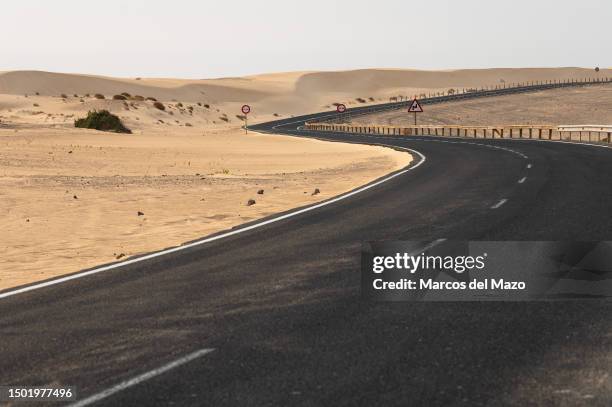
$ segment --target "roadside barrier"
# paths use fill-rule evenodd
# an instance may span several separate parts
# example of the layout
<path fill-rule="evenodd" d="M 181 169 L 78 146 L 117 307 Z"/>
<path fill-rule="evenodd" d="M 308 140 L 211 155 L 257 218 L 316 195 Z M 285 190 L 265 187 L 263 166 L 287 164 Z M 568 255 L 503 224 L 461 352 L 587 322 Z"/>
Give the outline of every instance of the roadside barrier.
<path fill-rule="evenodd" d="M 306 130 L 340 132 L 344 133 L 401 136 L 438 136 L 491 139 L 528 139 L 612 143 L 612 126 L 600 126 L 594 125 L 580 126 L 522 125 L 472 126 L 458 126 L 454 125 L 436 126 L 427 125 L 404 127 L 377 125 L 358 125 L 327 123 L 313 123 L 307 122 L 304 127 Z"/>

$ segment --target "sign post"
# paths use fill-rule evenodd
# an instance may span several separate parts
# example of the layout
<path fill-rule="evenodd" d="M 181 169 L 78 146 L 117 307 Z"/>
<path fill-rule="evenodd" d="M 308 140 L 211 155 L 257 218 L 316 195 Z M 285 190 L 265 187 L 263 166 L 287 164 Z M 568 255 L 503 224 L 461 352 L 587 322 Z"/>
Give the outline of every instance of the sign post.
<path fill-rule="evenodd" d="M 245 104 L 241 108 L 242 113 L 244 114 L 245 120 L 245 134 L 248 134 L 248 114 L 249 114 L 251 110 L 250 106 Z"/>
<path fill-rule="evenodd" d="M 423 112 L 423 108 L 415 97 L 411 103 L 409 107 L 408 112 L 410 112 L 414 113 L 414 125 L 417 126 L 417 113 L 421 113 Z"/>
<path fill-rule="evenodd" d="M 342 113 L 346 112 L 346 106 L 343 104 L 337 104 L 336 107 L 337 112 L 341 115 L 342 115 Z M 342 116 L 341 117 L 342 119 Z"/>

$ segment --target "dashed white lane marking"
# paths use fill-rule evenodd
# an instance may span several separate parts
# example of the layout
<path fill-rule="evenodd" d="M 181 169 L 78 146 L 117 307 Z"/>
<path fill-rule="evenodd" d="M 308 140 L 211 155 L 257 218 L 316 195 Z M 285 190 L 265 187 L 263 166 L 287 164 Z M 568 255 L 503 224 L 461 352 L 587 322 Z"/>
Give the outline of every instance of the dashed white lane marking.
<path fill-rule="evenodd" d="M 526 181 L 527 177 L 525 177 L 521 178 L 518 182 L 520 184 L 522 184 Z"/>
<path fill-rule="evenodd" d="M 192 361 L 214 351 L 216 349 L 201 349 L 201 350 L 194 352 L 173 361 L 167 364 L 125 381 L 77 402 L 69 405 L 68 407 L 82 407 L 90 405 L 128 388 L 136 385 Z"/>
<path fill-rule="evenodd" d="M 497 209 L 501 207 L 503 205 L 509 200 L 507 199 L 503 199 L 494 205 L 490 207 L 492 208 L 490 209 Z"/>
<path fill-rule="evenodd" d="M 527 169 L 531 169 L 532 168 L 532 164 L 528 164 L 527 167 Z"/>
<path fill-rule="evenodd" d="M 77 273 L 56 279 L 28 286 L 14 290 L 0 293 L 0 299 L 10 297 L 15 295 L 58 284 L 114 269 L 165 255 L 219 240 L 251 230 L 255 229 L 324 207 L 343 200 L 368 190 L 409 172 L 419 167 L 425 163 L 426 157 L 420 152 L 410 148 L 393 146 L 393 147 L 413 153 L 419 157 L 420 161 L 414 165 L 379 180 L 375 182 L 323 202 L 279 216 L 244 227 L 220 234 L 207 238 L 150 254 L 86 271 Z"/>

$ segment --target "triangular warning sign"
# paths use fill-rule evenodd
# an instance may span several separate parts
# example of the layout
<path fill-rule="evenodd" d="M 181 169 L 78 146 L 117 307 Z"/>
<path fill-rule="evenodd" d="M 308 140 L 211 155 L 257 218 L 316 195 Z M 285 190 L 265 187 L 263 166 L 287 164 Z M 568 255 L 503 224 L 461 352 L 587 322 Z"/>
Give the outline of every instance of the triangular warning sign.
<path fill-rule="evenodd" d="M 417 112 L 415 113 L 423 112 L 423 109 L 417 99 L 414 99 L 411 103 L 410 108 L 409 106 L 408 112 Z"/>

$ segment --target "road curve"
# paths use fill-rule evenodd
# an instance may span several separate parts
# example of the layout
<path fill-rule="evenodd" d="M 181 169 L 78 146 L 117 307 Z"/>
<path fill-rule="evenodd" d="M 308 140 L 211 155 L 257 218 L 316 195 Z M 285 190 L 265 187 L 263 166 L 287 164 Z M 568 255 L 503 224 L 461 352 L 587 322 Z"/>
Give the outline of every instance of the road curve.
<path fill-rule="evenodd" d="M 389 239 L 432 240 L 440 238 L 496 240 L 611 240 L 612 151 L 607 148 L 547 142 L 443 139 L 428 137 L 400 138 L 305 132 L 298 128 L 313 115 L 254 126 L 258 131 L 272 131 L 298 137 L 310 137 L 414 149 L 426 157 L 420 166 L 344 200 L 220 239 L 110 270 L 0 299 L 0 385 L 76 385 L 81 400 L 204 349 L 202 356 L 99 399 L 94 405 L 212 405 L 216 406 L 307 405 L 541 405 L 546 404 L 609 405 L 612 393 L 609 371 L 611 350 L 610 301 L 535 303 L 370 303 L 359 298 L 359 258 L 361 241 Z"/>

